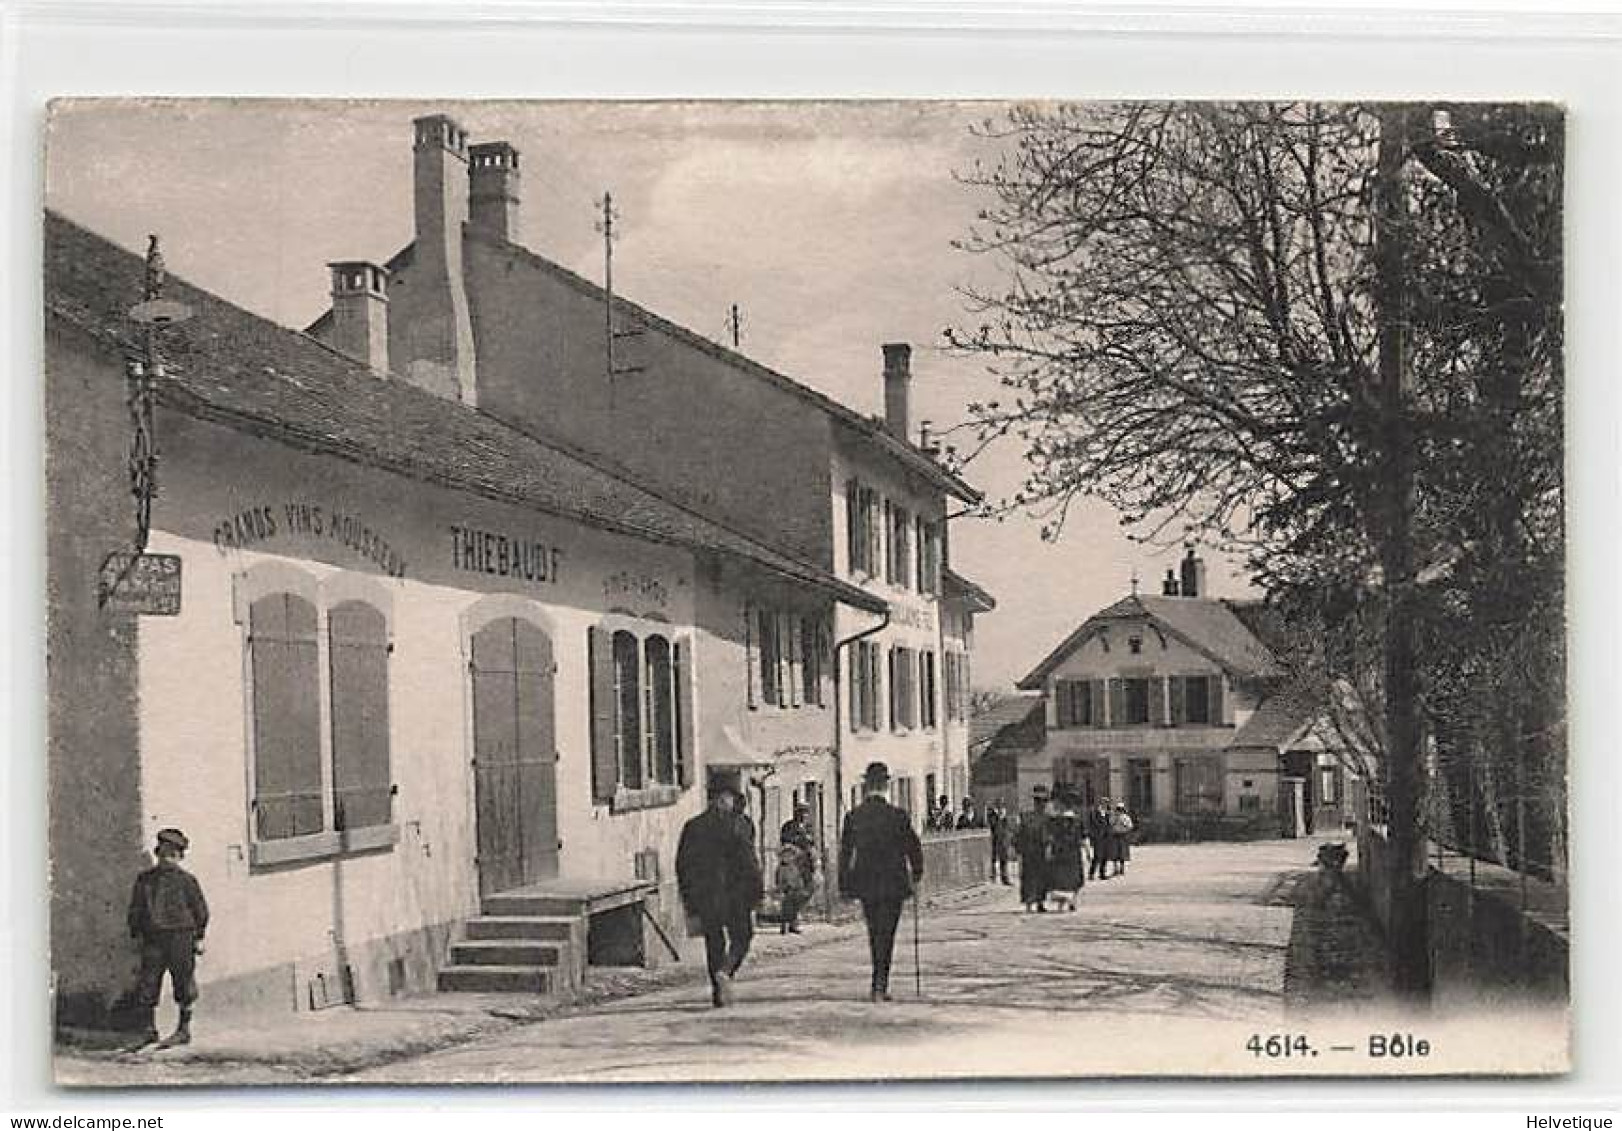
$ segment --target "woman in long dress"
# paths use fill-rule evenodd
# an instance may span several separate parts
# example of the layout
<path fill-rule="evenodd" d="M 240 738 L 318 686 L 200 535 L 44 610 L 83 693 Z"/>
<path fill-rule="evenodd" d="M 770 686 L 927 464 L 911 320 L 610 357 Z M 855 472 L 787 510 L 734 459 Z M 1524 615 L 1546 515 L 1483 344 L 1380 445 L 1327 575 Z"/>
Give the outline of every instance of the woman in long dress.
<path fill-rule="evenodd" d="M 1056 794 L 1056 813 L 1050 818 L 1049 884 L 1055 899 L 1062 901 L 1068 911 L 1076 911 L 1079 892 L 1085 881 L 1083 843 L 1086 833 L 1085 824 L 1079 812 L 1079 799 L 1073 791 L 1064 788 Z"/>

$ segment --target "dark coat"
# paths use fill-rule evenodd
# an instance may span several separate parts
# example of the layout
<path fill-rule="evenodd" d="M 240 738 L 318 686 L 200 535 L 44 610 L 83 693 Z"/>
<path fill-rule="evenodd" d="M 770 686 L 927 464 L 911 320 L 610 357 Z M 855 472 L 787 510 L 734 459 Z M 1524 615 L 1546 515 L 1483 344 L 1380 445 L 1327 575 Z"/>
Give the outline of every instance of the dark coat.
<path fill-rule="evenodd" d="M 870 902 L 904 901 L 923 875 L 923 856 L 920 842 L 904 812 L 880 798 L 870 797 L 845 817 L 840 845 L 839 882 L 841 894 Z"/>
<path fill-rule="evenodd" d="M 201 938 L 205 932 L 209 921 L 209 911 L 199 883 L 190 873 L 178 867 L 155 866 L 138 874 L 134 883 L 128 913 L 128 928 L 132 937 L 144 939 L 158 932 L 171 931 L 185 931 Z"/>
<path fill-rule="evenodd" d="M 734 920 L 761 903 L 763 891 L 762 875 L 754 851 L 751 822 L 735 814 L 711 808 L 688 821 L 681 832 L 676 859 L 677 880 L 682 900 L 687 912 L 711 923 Z"/>
<path fill-rule="evenodd" d="M 1013 818 L 1009 814 L 992 809 L 986 813 L 986 824 L 990 834 L 992 851 L 995 858 L 1006 859 L 1011 847 Z"/>

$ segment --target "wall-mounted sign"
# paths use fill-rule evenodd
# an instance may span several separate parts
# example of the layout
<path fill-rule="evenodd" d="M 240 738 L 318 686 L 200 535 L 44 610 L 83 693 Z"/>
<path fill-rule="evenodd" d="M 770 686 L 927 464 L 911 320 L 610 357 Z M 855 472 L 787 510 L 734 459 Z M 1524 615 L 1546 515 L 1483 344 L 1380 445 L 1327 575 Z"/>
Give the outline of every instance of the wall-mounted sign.
<path fill-rule="evenodd" d="M 504 534 L 453 525 L 451 529 L 451 566 L 459 570 L 520 579 L 537 583 L 558 584 L 562 548 L 529 538 L 510 537 Z"/>
<path fill-rule="evenodd" d="M 934 616 L 930 610 L 902 604 L 891 604 L 891 624 L 925 630 L 933 630 L 935 626 Z"/>
<path fill-rule="evenodd" d="M 99 576 L 98 595 L 102 607 L 115 611 L 143 615 L 178 615 L 181 610 L 182 580 L 182 562 L 178 555 L 115 551 L 104 560 Z"/>
<path fill-rule="evenodd" d="M 667 608 L 669 603 L 669 591 L 664 582 L 657 578 L 622 570 L 605 578 L 603 582 L 604 597 L 610 607 L 630 601 L 637 604 L 655 606 L 661 609 Z"/>
<path fill-rule="evenodd" d="M 291 501 L 281 504 L 249 507 L 214 523 L 213 540 L 220 552 L 246 549 L 258 543 L 281 537 L 328 540 L 342 544 L 393 577 L 404 577 L 405 566 L 401 555 L 366 522 L 357 516 L 329 506 L 302 501 Z"/>

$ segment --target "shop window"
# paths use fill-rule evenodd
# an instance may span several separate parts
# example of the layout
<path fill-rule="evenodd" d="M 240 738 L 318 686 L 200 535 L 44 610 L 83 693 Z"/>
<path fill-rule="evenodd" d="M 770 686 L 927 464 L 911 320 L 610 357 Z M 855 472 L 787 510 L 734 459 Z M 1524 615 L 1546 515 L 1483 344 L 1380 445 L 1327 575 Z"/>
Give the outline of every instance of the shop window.
<path fill-rule="evenodd" d="M 611 805 L 618 811 L 673 803 L 690 782 L 694 742 L 690 643 L 659 631 L 601 626 L 590 630 L 592 746 L 592 794 L 596 802 Z"/>
<path fill-rule="evenodd" d="M 325 826 L 323 799 L 319 685 L 320 672 L 316 605 L 289 592 L 267 594 L 252 602 L 249 612 L 248 648 L 251 677 L 254 778 L 253 831 L 258 840 L 276 840 L 321 832 Z"/>

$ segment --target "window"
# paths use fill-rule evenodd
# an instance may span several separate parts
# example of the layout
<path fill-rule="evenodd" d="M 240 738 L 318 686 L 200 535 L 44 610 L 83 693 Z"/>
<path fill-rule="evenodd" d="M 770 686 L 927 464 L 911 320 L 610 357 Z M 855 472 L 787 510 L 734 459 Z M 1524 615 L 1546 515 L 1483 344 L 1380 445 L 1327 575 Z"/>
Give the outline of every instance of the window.
<path fill-rule="evenodd" d="M 1128 640 L 1129 652 L 1133 654 L 1141 654 L 1142 648 L 1142 637 L 1133 634 Z"/>
<path fill-rule="evenodd" d="M 390 846 L 397 836 L 392 820 L 394 786 L 391 779 L 389 687 L 390 627 L 388 593 L 364 577 L 337 573 L 325 583 L 283 563 L 260 563 L 236 577 L 236 618 L 244 630 L 251 773 L 249 866 L 281 865 Z"/>
<path fill-rule="evenodd" d="M 1222 774 L 1219 762 L 1212 758 L 1187 758 L 1177 760 L 1174 765 L 1175 789 L 1175 804 L 1177 813 L 1187 815 L 1221 813 L 1223 808 Z"/>
<path fill-rule="evenodd" d="M 825 637 L 822 622 L 813 618 L 801 618 L 799 628 L 801 681 L 803 702 L 808 705 L 819 707 L 824 705 L 823 679 L 822 672 Z"/>
<path fill-rule="evenodd" d="M 590 630 L 589 647 L 592 672 L 592 788 L 594 801 L 628 809 L 671 803 L 690 783 L 692 754 L 694 749 L 690 644 L 656 631 L 595 627 Z"/>
<path fill-rule="evenodd" d="M 913 649 L 898 646 L 891 648 L 889 653 L 890 705 L 890 725 L 892 730 L 905 730 L 918 726 L 918 713 L 917 663 Z"/>
<path fill-rule="evenodd" d="M 879 729 L 879 645 L 870 641 L 858 641 L 853 647 L 851 663 L 851 712 L 850 725 L 852 731 Z"/>
<path fill-rule="evenodd" d="M 931 650 L 923 650 L 918 655 L 919 660 L 920 724 L 924 729 L 934 729 L 938 723 L 936 654 Z"/>
<path fill-rule="evenodd" d="M 911 568 L 910 536 L 913 518 L 905 508 L 886 500 L 885 507 L 888 520 L 888 549 L 886 569 L 886 580 L 892 584 L 909 587 L 912 581 Z"/>
<path fill-rule="evenodd" d="M 779 631 L 780 619 L 776 613 L 767 609 L 759 609 L 756 614 L 762 703 L 773 706 L 784 706 L 785 687 L 782 673 L 784 644 Z"/>
<path fill-rule="evenodd" d="M 1153 766 L 1150 759 L 1134 758 L 1127 761 L 1127 805 L 1131 813 L 1141 815 L 1151 813 L 1154 807 Z"/>
<path fill-rule="evenodd" d="M 251 673 L 254 753 L 254 835 L 261 840 L 274 840 L 321 832 L 325 828 L 319 702 L 320 669 L 316 606 L 303 598 L 283 591 L 254 599 L 249 610 L 248 650 Z"/>
<path fill-rule="evenodd" d="M 914 791 L 914 778 L 907 776 L 903 776 L 893 779 L 893 803 L 907 815 L 910 824 L 916 826 L 918 822 Z"/>
<path fill-rule="evenodd" d="M 1057 724 L 1059 728 L 1085 727 L 1093 725 L 1093 698 L 1091 681 L 1079 680 L 1058 680 L 1055 685 Z"/>
<path fill-rule="evenodd" d="M 613 743 L 618 771 L 618 780 L 630 789 L 641 788 L 643 764 L 642 729 L 643 706 L 640 691 L 641 651 L 639 639 L 628 631 L 618 631 L 613 636 L 613 682 L 614 722 Z"/>
<path fill-rule="evenodd" d="M 1340 801 L 1339 775 L 1337 767 L 1328 766 L 1320 768 L 1320 788 L 1319 803 L 1325 805 L 1337 805 Z"/>
<path fill-rule="evenodd" d="M 1124 690 L 1124 713 L 1121 721 L 1125 725 L 1138 725 L 1147 724 L 1150 720 L 1150 680 L 1146 678 L 1130 678 L 1122 681 Z"/>
<path fill-rule="evenodd" d="M 948 721 L 963 721 L 967 716 L 968 696 L 966 654 L 949 649 L 943 656 L 943 674 L 945 698 L 945 713 Z"/>
<path fill-rule="evenodd" d="M 387 621 L 382 613 L 364 602 L 353 600 L 335 606 L 328 614 L 329 665 L 333 775 L 333 828 L 341 830 L 390 824 L 392 791 L 389 740 Z"/>
<path fill-rule="evenodd" d="M 1175 720 L 1189 724 L 1204 725 L 1212 723 L 1210 678 L 1203 676 L 1174 677 L 1174 697 L 1180 688 L 1182 707 L 1181 715 Z"/>
<path fill-rule="evenodd" d="M 918 546 L 916 587 L 919 592 L 931 595 L 940 593 L 940 527 L 936 523 L 919 516 L 917 520 L 917 542 Z"/>
<path fill-rule="evenodd" d="M 847 541 L 849 565 L 851 572 L 876 575 L 879 557 L 881 537 L 878 494 L 875 490 L 852 478 L 846 484 Z"/>

